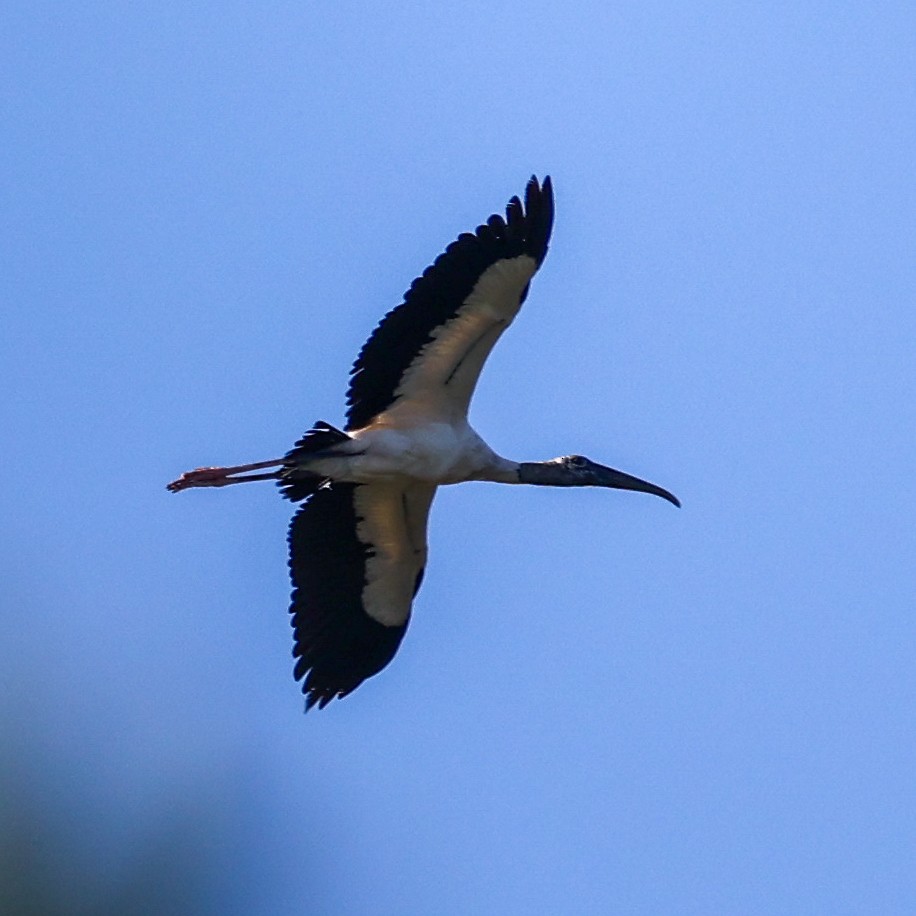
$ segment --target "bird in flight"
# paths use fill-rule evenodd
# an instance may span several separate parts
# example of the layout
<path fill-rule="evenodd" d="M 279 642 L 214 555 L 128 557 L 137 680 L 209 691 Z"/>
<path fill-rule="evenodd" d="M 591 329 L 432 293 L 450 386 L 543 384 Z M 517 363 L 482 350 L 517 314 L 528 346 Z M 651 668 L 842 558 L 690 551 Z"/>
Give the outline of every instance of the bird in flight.
<path fill-rule="evenodd" d="M 661 487 L 575 454 L 540 462 L 516 462 L 496 454 L 467 422 L 469 403 L 486 358 L 525 300 L 531 281 L 547 254 L 554 214 L 551 179 L 530 178 L 523 199 L 511 198 L 504 217 L 496 213 L 472 233 L 463 233 L 411 285 L 402 303 L 387 314 L 367 340 L 352 367 L 343 431 L 319 420 L 282 458 L 229 467 L 208 467 L 186 472 L 167 486 L 171 492 L 263 480 L 275 480 L 288 500 L 304 503 L 292 518 L 288 536 L 292 594 L 290 612 L 294 635 L 295 679 L 301 680 L 307 709 L 347 695 L 390 663 L 404 636 L 427 561 L 427 517 L 438 486 L 473 480 L 561 487 L 592 486 L 647 492 L 680 506 L 676 497 Z"/>

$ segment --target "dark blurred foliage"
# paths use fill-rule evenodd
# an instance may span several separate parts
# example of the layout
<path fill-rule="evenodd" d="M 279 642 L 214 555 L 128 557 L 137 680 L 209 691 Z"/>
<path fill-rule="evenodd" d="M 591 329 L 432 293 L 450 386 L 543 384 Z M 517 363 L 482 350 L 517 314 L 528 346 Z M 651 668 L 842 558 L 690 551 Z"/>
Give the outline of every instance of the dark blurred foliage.
<path fill-rule="evenodd" d="M 0 804 L 0 912 L 5 916 L 141 916 L 157 914 L 203 914 L 226 912 L 220 901 L 226 894 L 225 879 L 233 852 L 239 851 L 239 829 L 222 804 L 211 792 L 187 792 L 159 815 L 157 824 L 127 830 L 128 840 L 119 848 L 100 855 L 100 823 L 93 823 L 90 812 L 75 813 L 83 804 L 71 807 L 48 801 L 56 795 L 47 784 L 54 772 L 34 764 L 26 769 L 21 759 L 2 771 L 2 800 Z M 85 818 L 85 823 L 74 823 L 74 817 Z"/>

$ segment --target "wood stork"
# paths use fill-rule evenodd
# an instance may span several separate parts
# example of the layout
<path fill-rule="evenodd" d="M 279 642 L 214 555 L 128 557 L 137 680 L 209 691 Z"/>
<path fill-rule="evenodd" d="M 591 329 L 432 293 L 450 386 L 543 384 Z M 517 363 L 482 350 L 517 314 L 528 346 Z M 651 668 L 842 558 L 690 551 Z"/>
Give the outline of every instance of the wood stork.
<path fill-rule="evenodd" d="M 496 454 L 467 422 L 469 403 L 486 357 L 524 303 L 531 280 L 547 254 L 554 213 L 551 179 L 529 179 L 524 204 L 513 196 L 503 216 L 493 215 L 473 233 L 464 233 L 413 283 L 398 306 L 386 315 L 366 342 L 352 367 L 344 432 L 319 421 L 281 458 L 230 467 L 203 468 L 187 472 L 167 486 L 172 493 L 194 487 L 215 487 L 260 480 L 276 480 L 288 500 L 305 502 L 292 519 L 288 538 L 292 587 L 291 612 L 294 635 L 295 679 L 302 679 L 307 709 L 347 695 L 390 662 L 402 641 L 427 560 L 427 517 L 438 486 L 472 480 L 552 486 L 596 486 L 653 493 L 678 506 L 676 496 L 658 486 L 575 454 L 541 462 L 514 462 Z"/>

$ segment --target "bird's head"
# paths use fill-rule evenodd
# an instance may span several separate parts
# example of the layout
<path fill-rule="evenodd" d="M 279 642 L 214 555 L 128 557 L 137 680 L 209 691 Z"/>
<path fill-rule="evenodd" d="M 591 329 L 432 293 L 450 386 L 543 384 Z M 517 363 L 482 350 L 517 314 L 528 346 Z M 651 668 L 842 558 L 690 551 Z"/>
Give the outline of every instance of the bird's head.
<path fill-rule="evenodd" d="M 519 466 L 519 479 L 521 483 L 552 486 L 594 486 L 639 491 L 656 495 L 680 507 L 680 502 L 672 493 L 654 484 L 617 470 L 601 465 L 581 455 L 569 455 L 544 462 L 532 463 L 524 463 Z"/>

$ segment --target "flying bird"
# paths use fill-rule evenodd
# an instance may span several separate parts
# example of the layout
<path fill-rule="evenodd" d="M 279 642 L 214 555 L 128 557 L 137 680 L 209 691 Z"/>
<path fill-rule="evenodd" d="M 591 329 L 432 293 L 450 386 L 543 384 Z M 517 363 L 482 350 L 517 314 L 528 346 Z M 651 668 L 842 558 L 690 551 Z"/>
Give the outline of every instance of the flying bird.
<path fill-rule="evenodd" d="M 360 351 L 351 371 L 344 430 L 319 420 L 282 458 L 229 467 L 210 467 L 189 471 L 168 485 L 170 492 L 274 479 L 289 500 L 303 503 L 292 519 L 288 536 L 292 594 L 290 611 L 294 636 L 295 678 L 301 681 L 307 709 L 347 695 L 390 663 L 405 633 L 427 561 L 427 519 L 438 486 L 474 480 L 562 487 L 593 486 L 647 492 L 680 506 L 676 497 L 661 487 L 575 454 L 540 462 L 516 462 L 496 454 L 467 422 L 468 407 L 486 358 L 525 300 L 531 281 L 546 256 L 555 212 L 551 180 L 530 178 L 523 199 L 511 198 L 504 217 L 496 213 L 472 233 L 463 233 L 413 282 L 401 303 L 384 317 Z"/>

